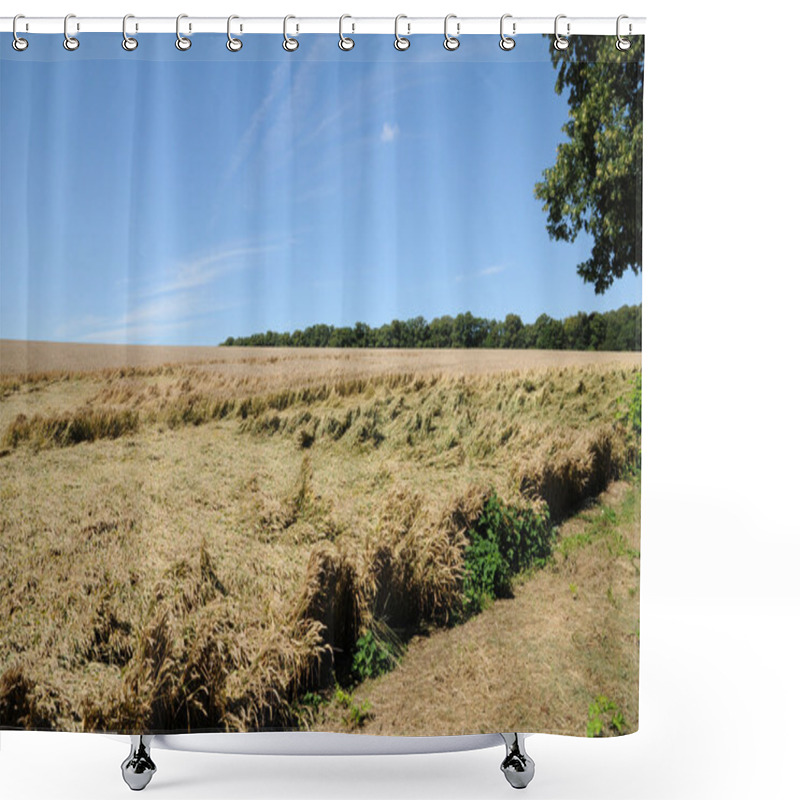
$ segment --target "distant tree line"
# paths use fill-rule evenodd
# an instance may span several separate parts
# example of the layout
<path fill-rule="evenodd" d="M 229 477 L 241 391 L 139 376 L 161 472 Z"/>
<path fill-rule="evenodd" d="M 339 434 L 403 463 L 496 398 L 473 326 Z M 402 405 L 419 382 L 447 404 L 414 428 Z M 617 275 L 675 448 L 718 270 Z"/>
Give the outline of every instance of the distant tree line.
<path fill-rule="evenodd" d="M 403 321 L 397 319 L 374 329 L 362 322 L 356 322 L 353 327 L 336 327 L 325 324 L 316 324 L 293 333 L 268 331 L 244 337 L 228 337 L 221 346 L 378 348 L 483 348 L 640 351 L 642 338 L 642 308 L 641 304 L 606 312 L 579 313 L 559 321 L 543 313 L 534 323 L 525 324 L 517 314 L 508 314 L 502 322 L 474 316 L 469 312 L 451 316 L 438 317 L 428 322 L 421 316 Z"/>

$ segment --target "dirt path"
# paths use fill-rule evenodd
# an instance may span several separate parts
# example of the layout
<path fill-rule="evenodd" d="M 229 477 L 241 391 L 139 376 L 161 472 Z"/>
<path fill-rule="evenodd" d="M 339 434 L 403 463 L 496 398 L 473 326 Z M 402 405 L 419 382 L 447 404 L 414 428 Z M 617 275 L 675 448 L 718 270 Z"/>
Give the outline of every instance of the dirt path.
<path fill-rule="evenodd" d="M 353 693 L 354 703 L 370 702 L 371 714 L 357 731 L 370 734 L 423 735 L 490 732 L 510 729 L 509 720 L 524 721 L 517 730 L 585 735 L 590 703 L 600 694 L 612 700 L 624 717 L 627 732 L 636 730 L 638 723 L 639 568 L 639 488 L 619 481 L 611 485 L 594 506 L 561 526 L 558 549 L 551 565 L 519 582 L 513 599 L 496 601 L 489 609 L 460 626 L 411 640 L 400 665 L 392 672 L 362 684 Z M 355 730 L 343 720 L 346 709 L 334 701 L 322 711 L 315 728 L 321 730 Z"/>

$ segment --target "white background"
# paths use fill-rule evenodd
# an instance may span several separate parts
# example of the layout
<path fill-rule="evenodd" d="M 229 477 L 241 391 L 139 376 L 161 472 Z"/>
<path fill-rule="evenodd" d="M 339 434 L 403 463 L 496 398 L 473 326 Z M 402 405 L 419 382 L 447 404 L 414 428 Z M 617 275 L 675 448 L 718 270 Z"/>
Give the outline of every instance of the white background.
<path fill-rule="evenodd" d="M 348 0 L 347 5 L 299 0 L 281 4 L 237 0 L 236 6 L 202 0 L 179 5 L 151 0 L 128 6 L 112 0 L 69 4 L 24 0 L 3 14 L 175 16 L 182 12 L 208 16 L 245 15 L 460 15 L 647 16 L 645 146 L 644 360 L 645 364 L 640 733 L 618 740 L 591 740 L 538 736 L 528 740 L 538 771 L 527 795 L 542 798 L 797 798 L 800 781 L 792 767 L 798 752 L 797 656 L 800 614 L 797 490 L 798 464 L 796 365 L 798 182 L 797 129 L 789 117 L 797 96 L 797 4 L 772 3 L 608 2 L 583 2 L 494 5 L 491 0 L 393 3 Z M 328 758 L 231 757 L 154 751 L 159 771 L 146 793 L 155 798 L 478 798 L 509 797 L 511 792 L 499 771 L 501 748 L 471 753 L 419 756 Z M 106 798 L 130 796 L 118 769 L 128 747 L 103 736 L 3 732 L 0 756 L 0 797 Z M 14 112 L 0 102 L 0 114 Z"/>

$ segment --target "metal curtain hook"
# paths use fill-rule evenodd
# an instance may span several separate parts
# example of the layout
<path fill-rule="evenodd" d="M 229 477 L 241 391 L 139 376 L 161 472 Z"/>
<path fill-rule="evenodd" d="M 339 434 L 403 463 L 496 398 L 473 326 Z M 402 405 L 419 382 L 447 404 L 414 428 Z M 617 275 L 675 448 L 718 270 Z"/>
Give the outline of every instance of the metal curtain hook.
<path fill-rule="evenodd" d="M 76 38 L 69 35 L 68 28 L 68 23 L 71 18 L 76 18 L 76 14 L 66 14 L 64 21 L 64 38 L 63 47 L 69 51 L 75 51 L 79 46 L 79 40 Z"/>
<path fill-rule="evenodd" d="M 27 40 L 18 36 L 17 31 L 17 20 L 26 18 L 23 15 L 19 14 L 14 16 L 12 24 L 12 32 L 13 36 L 12 45 L 15 50 L 20 52 L 26 50 L 29 44 Z"/>
<path fill-rule="evenodd" d="M 444 40 L 443 45 L 447 50 L 452 51 L 458 49 L 460 42 L 458 38 L 450 35 L 448 31 L 448 23 L 450 19 L 457 19 L 457 15 L 453 14 L 449 14 L 445 17 L 444 24 Z M 457 24 L 457 32 L 459 26 Z"/>
<path fill-rule="evenodd" d="M 299 39 L 288 36 L 288 21 L 291 19 L 297 19 L 292 15 L 288 15 L 284 18 L 283 31 L 284 40 L 282 44 L 283 48 L 288 52 L 292 52 L 298 49 L 299 45 Z"/>
<path fill-rule="evenodd" d="M 630 48 L 631 44 L 629 39 L 622 37 L 620 30 L 620 24 L 623 19 L 630 19 L 625 15 L 621 15 L 617 18 L 616 29 L 616 37 L 617 35 L 616 48 L 620 51 L 624 51 Z M 629 22 L 628 27 L 628 34 L 629 36 L 632 30 L 632 26 Z"/>
<path fill-rule="evenodd" d="M 516 46 L 516 41 L 511 36 L 507 36 L 504 32 L 504 23 L 506 19 L 512 18 L 512 14 L 504 14 L 500 20 L 500 40 L 499 44 L 500 48 L 506 51 L 512 50 Z M 515 24 L 512 29 L 515 33 Z"/>
<path fill-rule="evenodd" d="M 232 52 L 240 51 L 243 46 L 242 40 L 232 36 L 231 29 L 231 21 L 240 18 L 236 15 L 232 15 L 228 17 L 227 26 L 227 36 L 228 40 L 226 44 L 227 49 Z"/>
<path fill-rule="evenodd" d="M 339 47 L 344 51 L 352 50 L 355 44 L 354 39 L 347 37 L 345 37 L 343 33 L 343 23 L 345 19 L 352 19 L 351 15 L 345 14 L 340 17 L 339 24 Z"/>
<path fill-rule="evenodd" d="M 556 16 L 554 26 L 554 49 L 561 51 L 566 50 L 569 45 L 569 40 L 558 33 L 558 24 L 560 19 L 566 19 L 567 15 L 561 14 Z M 567 37 L 570 33 L 570 23 L 567 21 Z"/>
<path fill-rule="evenodd" d="M 399 51 L 407 50 L 410 46 L 410 39 L 399 35 L 399 23 L 400 19 L 407 19 L 406 15 L 400 14 L 395 19 L 395 39 L 394 46 Z M 409 35 L 410 33 L 410 24 L 407 24 Z"/>
<path fill-rule="evenodd" d="M 121 46 L 127 51 L 134 51 L 138 46 L 138 39 L 127 36 L 127 20 L 135 18 L 133 14 L 128 14 L 123 17 L 122 26 L 122 37 L 123 35 Z"/>
<path fill-rule="evenodd" d="M 188 14 L 179 14 L 176 19 L 176 42 L 175 44 L 176 48 L 182 51 L 186 51 L 191 47 L 192 43 L 189 38 L 182 36 L 180 29 L 180 23 L 182 19 L 188 18 Z"/>

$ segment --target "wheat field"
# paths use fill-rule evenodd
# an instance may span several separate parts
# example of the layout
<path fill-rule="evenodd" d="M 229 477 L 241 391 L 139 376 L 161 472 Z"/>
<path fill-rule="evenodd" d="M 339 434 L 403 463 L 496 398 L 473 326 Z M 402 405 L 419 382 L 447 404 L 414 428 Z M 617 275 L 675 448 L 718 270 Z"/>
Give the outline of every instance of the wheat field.
<path fill-rule="evenodd" d="M 313 711 L 305 699 L 346 681 L 356 643 L 365 630 L 389 629 L 398 638 L 458 621 L 468 535 L 492 491 L 514 508 L 547 509 L 554 520 L 565 518 L 619 475 L 632 458 L 630 433 L 620 421 L 633 379 L 641 370 L 641 354 L 525 351 L 417 351 L 127 347 L 2 341 L 0 356 L 0 727 L 111 731 L 258 730 L 309 728 Z"/>

